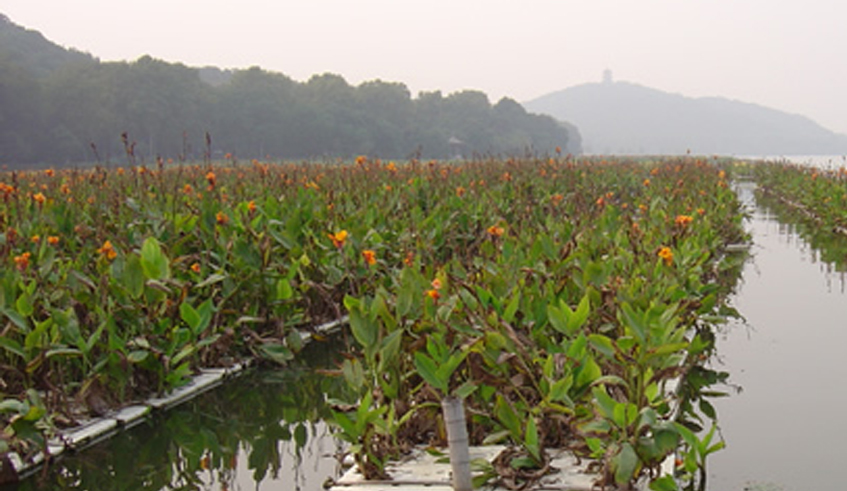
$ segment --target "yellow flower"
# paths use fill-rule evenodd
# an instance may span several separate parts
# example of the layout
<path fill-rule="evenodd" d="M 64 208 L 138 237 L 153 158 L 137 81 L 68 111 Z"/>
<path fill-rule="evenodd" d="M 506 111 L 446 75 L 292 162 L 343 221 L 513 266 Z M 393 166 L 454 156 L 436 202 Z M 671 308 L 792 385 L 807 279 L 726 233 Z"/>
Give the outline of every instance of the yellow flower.
<path fill-rule="evenodd" d="M 348 236 L 348 232 L 345 230 L 341 230 L 341 231 L 334 233 L 327 234 L 330 239 L 332 240 L 333 244 L 336 248 L 340 248 L 344 246 Z"/>
<path fill-rule="evenodd" d="M 684 227 L 688 225 L 693 221 L 693 217 L 688 215 L 678 215 L 675 219 L 675 224 L 680 227 Z"/>
<path fill-rule="evenodd" d="M 369 250 L 364 250 L 362 251 L 362 255 L 366 263 L 370 266 L 374 265 L 376 262 L 376 256 L 375 251 L 367 249 Z"/>
<path fill-rule="evenodd" d="M 669 266 L 671 265 L 673 261 L 674 255 L 672 251 L 669 247 L 661 247 L 657 254 L 660 258 L 664 260 L 665 264 Z"/>
<path fill-rule="evenodd" d="M 25 271 L 29 265 L 29 259 L 32 253 L 25 252 L 20 255 L 14 257 L 14 261 L 18 270 L 21 271 Z"/>
<path fill-rule="evenodd" d="M 216 222 L 220 225 L 226 225 L 229 219 L 228 217 L 223 211 L 219 211 L 216 215 Z"/>
<path fill-rule="evenodd" d="M 113 260 L 117 255 L 117 253 L 110 241 L 106 240 L 100 248 L 96 252 L 102 256 L 107 258 L 109 260 Z"/>
<path fill-rule="evenodd" d="M 487 232 L 489 234 L 494 237 L 501 237 L 504 233 L 505 231 L 503 227 L 495 225 L 488 227 Z"/>

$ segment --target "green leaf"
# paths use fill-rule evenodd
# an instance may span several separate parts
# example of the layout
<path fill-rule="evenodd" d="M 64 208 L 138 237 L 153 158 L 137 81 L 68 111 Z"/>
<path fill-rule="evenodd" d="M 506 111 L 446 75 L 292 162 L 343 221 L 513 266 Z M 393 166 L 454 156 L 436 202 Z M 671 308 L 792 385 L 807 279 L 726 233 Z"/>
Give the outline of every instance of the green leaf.
<path fill-rule="evenodd" d="M 615 481 L 619 484 L 624 484 L 630 482 L 633 478 L 639 462 L 637 454 L 631 444 L 627 442 L 623 444 L 620 451 L 612 460 L 615 470 Z"/>
<path fill-rule="evenodd" d="M 281 278 L 276 285 L 276 300 L 290 300 L 293 296 L 293 290 L 289 281 L 287 278 Z"/>
<path fill-rule="evenodd" d="M 19 314 L 24 317 L 29 317 L 33 315 L 34 309 L 30 297 L 27 293 L 22 293 L 18 298 L 16 302 L 16 309 Z"/>
<path fill-rule="evenodd" d="M 194 288 L 203 288 L 220 282 L 227 278 L 227 275 L 215 273 L 210 275 L 204 280 L 194 286 Z"/>
<path fill-rule="evenodd" d="M 415 352 L 414 362 L 417 372 L 429 385 L 445 394 L 448 392 L 448 381 L 441 380 L 438 375 L 438 370 L 434 360 L 422 352 Z"/>
<path fill-rule="evenodd" d="M 522 423 L 518 415 L 509 403 L 504 399 L 502 395 L 498 394 L 495 402 L 494 413 L 497 419 L 509 432 L 515 442 L 519 442 L 523 436 L 523 432 L 521 431 Z"/>
<path fill-rule="evenodd" d="M 610 420 L 615 420 L 615 409 L 618 404 L 607 392 L 605 386 L 601 385 L 593 387 L 592 391 L 593 395 L 598 407 L 601 411 L 604 417 Z"/>
<path fill-rule="evenodd" d="M 19 328 L 22 332 L 27 333 L 30 331 L 30 328 L 27 320 L 16 311 L 11 309 L 3 309 L 2 313 Z"/>
<path fill-rule="evenodd" d="M 529 454 L 536 460 L 536 464 L 541 462 L 541 450 L 537 428 L 533 417 L 528 417 L 524 441 L 524 445 Z"/>
<path fill-rule="evenodd" d="M 588 294 L 584 295 L 579 304 L 568 320 L 568 329 L 571 333 L 575 333 L 583 326 L 587 319 L 590 312 L 590 303 Z"/>
<path fill-rule="evenodd" d="M 189 327 L 193 332 L 197 332 L 197 327 L 199 326 L 202 319 L 198 311 L 193 307 L 186 301 L 183 301 L 180 305 L 180 314 L 181 318 Z"/>
<path fill-rule="evenodd" d="M 122 282 L 124 287 L 127 291 L 132 299 L 138 299 L 143 294 L 144 290 L 145 280 L 144 273 L 140 258 L 136 254 L 127 255 L 122 275 Z"/>
<path fill-rule="evenodd" d="M 13 339 L 4 336 L 0 338 L 0 347 L 4 348 L 8 352 L 20 357 L 26 362 L 26 355 L 22 347 L 18 342 Z"/>
<path fill-rule="evenodd" d="M 588 338 L 590 344 L 595 349 L 605 356 L 613 359 L 615 356 L 615 349 L 612 340 L 607 336 L 600 334 L 590 334 Z"/>
<path fill-rule="evenodd" d="M 649 485 L 649 489 L 653 491 L 679 491 L 676 481 L 672 475 L 665 475 L 653 481 Z"/>
<path fill-rule="evenodd" d="M 260 345 L 260 353 L 266 358 L 279 364 L 285 364 L 294 358 L 294 355 L 291 350 L 282 344 L 272 343 L 267 343 Z"/>
<path fill-rule="evenodd" d="M 507 323 L 511 323 L 514 319 L 516 313 L 520 305 L 521 296 L 519 289 L 512 298 L 505 310 L 503 314 L 503 320 Z"/>
<path fill-rule="evenodd" d="M 379 327 L 377 323 L 366 316 L 361 308 L 354 308 L 349 311 L 349 322 L 353 336 L 360 345 L 366 349 L 375 349 L 379 333 Z"/>
<path fill-rule="evenodd" d="M 642 346 L 646 343 L 647 326 L 643 322 L 643 315 L 639 315 L 628 302 L 624 302 L 621 307 L 621 312 L 626 325 Z"/>
<path fill-rule="evenodd" d="M 145 277 L 149 279 L 160 280 L 170 278 L 171 273 L 168 259 L 162 251 L 159 241 L 153 237 L 148 237 L 144 242 L 141 249 L 141 264 Z"/>

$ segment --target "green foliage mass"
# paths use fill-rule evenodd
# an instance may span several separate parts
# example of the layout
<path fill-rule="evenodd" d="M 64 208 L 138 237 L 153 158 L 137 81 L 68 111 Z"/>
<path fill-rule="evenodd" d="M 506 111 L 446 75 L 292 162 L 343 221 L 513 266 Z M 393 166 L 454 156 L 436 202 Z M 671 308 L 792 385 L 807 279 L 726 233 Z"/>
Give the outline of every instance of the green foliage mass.
<path fill-rule="evenodd" d="M 35 32 L 24 30 L 3 18 L 0 22 L 0 156 L 6 164 L 101 162 L 115 161 L 123 156 L 121 133 L 128 134 L 141 161 L 152 162 L 158 156 L 182 161 L 229 153 L 244 158 L 337 158 L 364 154 L 386 158 L 444 158 L 458 155 L 538 152 L 551 154 L 557 146 L 578 154 L 570 131 L 550 117 L 527 113 L 519 103 L 505 97 L 493 106 L 484 93 L 468 90 L 444 96 L 439 91 L 421 93 L 414 99 L 404 84 L 374 80 L 352 87 L 339 75 L 321 74 L 301 83 L 279 73 L 268 72 L 257 67 L 229 72 L 213 68 L 197 69 L 144 56 L 133 62 L 104 62 L 54 45 Z M 450 146 L 451 138 L 461 141 Z"/>

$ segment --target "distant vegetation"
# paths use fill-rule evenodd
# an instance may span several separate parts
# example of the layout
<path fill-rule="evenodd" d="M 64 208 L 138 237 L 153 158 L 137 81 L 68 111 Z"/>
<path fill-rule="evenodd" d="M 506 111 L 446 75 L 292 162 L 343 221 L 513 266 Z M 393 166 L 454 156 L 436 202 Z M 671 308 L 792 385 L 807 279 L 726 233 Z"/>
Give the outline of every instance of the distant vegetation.
<path fill-rule="evenodd" d="M 570 121 L 579 127 L 585 152 L 601 154 L 646 154 L 681 155 L 689 151 L 701 155 L 814 155 L 847 153 L 847 136 L 833 133 L 807 118 L 757 105 L 715 97 L 691 98 L 625 82 L 608 82 L 584 84 L 545 95 L 524 104 L 527 110 L 550 115 L 556 118 Z"/>
<path fill-rule="evenodd" d="M 20 28 L 0 14 L 0 159 L 4 163 L 28 163 L 47 162 L 53 165 L 69 162 L 118 161 L 126 151 L 120 135 L 125 131 L 138 161 L 152 162 L 156 157 L 196 160 L 210 154 L 232 153 L 240 158 L 334 158 L 365 154 L 387 158 L 423 157 L 441 158 L 478 153 L 552 153 L 556 147 L 578 153 L 578 138 L 569 139 L 568 129 L 550 117 L 529 114 L 516 101 L 505 98 L 492 105 L 482 91 L 464 91 L 444 96 L 441 92 L 423 92 L 413 99 L 406 85 L 375 80 L 351 87 L 341 76 L 330 74 L 316 75 L 304 83 L 258 68 L 230 71 L 209 67 L 200 69 L 165 62 L 145 56 L 134 62 L 101 62 L 92 56 L 57 46 L 38 33 Z"/>

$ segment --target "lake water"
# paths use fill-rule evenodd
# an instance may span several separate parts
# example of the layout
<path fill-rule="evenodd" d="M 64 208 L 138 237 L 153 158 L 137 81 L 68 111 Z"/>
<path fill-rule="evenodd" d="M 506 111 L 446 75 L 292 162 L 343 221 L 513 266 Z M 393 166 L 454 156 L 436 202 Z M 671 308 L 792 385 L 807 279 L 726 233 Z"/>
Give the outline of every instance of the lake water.
<path fill-rule="evenodd" d="M 63 457 L 46 476 L 33 477 L 20 484 L 0 488 L 4 491 L 85 490 L 91 491 L 134 490 L 177 490 L 231 491 L 252 490 L 281 491 L 319 491 L 326 479 L 340 476 L 341 467 L 335 456 L 342 449 L 323 421 L 329 414 L 325 395 L 339 396 L 344 384 L 340 378 L 322 375 L 313 368 L 332 366 L 343 346 L 338 343 L 311 343 L 302 364 L 275 371 L 252 372 L 166 412 L 85 451 Z"/>
<path fill-rule="evenodd" d="M 764 207 L 754 205 L 751 185 L 742 185 L 739 190 L 742 197 L 754 209 L 748 226 L 753 236 L 753 258 L 744 266 L 743 279 L 733 303 L 747 320 L 727 327 L 717 347 L 723 369 L 730 372 L 732 382 L 740 386 L 742 392 L 716 402 L 720 427 L 728 448 L 710 457 L 709 489 L 713 491 L 791 491 L 844 489 L 843 462 L 843 437 L 847 436 L 847 388 L 842 384 L 847 373 L 844 354 L 847 347 L 847 298 L 843 268 L 847 254 L 829 252 L 827 258 L 813 246 L 816 240 L 832 240 L 831 234 L 782 224 Z M 830 251 L 845 251 L 845 239 L 838 239 Z M 841 264 L 830 262 L 840 257 Z"/>

